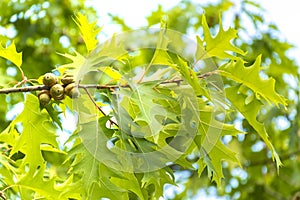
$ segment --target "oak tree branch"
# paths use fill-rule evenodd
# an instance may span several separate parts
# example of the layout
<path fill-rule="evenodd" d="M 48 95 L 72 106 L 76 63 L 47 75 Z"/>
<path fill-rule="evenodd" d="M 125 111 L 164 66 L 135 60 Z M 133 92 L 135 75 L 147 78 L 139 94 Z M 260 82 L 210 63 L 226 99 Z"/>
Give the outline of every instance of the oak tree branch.
<path fill-rule="evenodd" d="M 42 90 L 49 89 L 49 87 L 44 85 L 37 85 L 33 86 L 16 87 L 10 88 L 4 88 L 0 89 L 0 94 L 5 94 L 21 92 L 27 92 L 38 91 Z M 122 87 L 122 88 L 129 87 L 129 85 L 128 84 L 118 85 L 106 85 L 88 84 L 84 85 L 79 83 L 78 88 L 87 89 L 91 88 L 98 89 L 114 89 Z M 174 83 L 178 85 L 185 80 L 183 79 L 171 79 L 173 80 L 168 80 L 160 82 L 159 85 L 174 84 Z M 214 74 L 217 74 L 216 70 L 211 72 L 209 72 L 196 76 L 201 79 L 206 78 Z"/>

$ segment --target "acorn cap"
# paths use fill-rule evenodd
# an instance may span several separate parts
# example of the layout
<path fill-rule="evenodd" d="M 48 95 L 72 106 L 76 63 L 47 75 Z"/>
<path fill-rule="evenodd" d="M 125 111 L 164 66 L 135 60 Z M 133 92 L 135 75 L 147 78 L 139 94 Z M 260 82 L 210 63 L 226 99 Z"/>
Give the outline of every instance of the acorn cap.
<path fill-rule="evenodd" d="M 65 94 L 71 98 L 77 98 L 79 95 L 80 94 L 78 88 L 77 88 L 75 83 L 72 83 L 68 84 L 65 88 Z"/>
<path fill-rule="evenodd" d="M 57 84 L 53 85 L 50 89 L 50 95 L 51 95 L 53 99 L 57 100 L 61 100 L 64 99 L 64 88 L 63 86 L 59 84 Z"/>
<path fill-rule="evenodd" d="M 67 84 L 74 83 L 75 82 L 74 77 L 74 76 L 69 74 L 65 74 L 61 79 L 61 82 L 65 85 L 69 85 Z"/>
<path fill-rule="evenodd" d="M 57 84 L 58 80 L 56 75 L 52 73 L 46 73 L 43 77 L 43 84 L 50 87 L 56 84 Z"/>
<path fill-rule="evenodd" d="M 38 95 L 39 101 L 41 105 L 45 106 L 50 102 L 51 98 L 51 96 L 48 90 L 44 90 L 40 91 Z"/>

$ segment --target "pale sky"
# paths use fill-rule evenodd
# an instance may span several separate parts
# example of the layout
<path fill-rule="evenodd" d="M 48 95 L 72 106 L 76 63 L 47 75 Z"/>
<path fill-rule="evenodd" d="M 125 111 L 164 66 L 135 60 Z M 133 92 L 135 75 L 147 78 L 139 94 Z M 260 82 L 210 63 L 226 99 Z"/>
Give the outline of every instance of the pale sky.
<path fill-rule="evenodd" d="M 140 28 L 146 26 L 147 22 L 145 17 L 149 15 L 152 10 L 156 9 L 158 4 L 160 4 L 166 9 L 170 8 L 180 2 L 179 0 L 125 0 L 87 0 L 92 6 L 98 10 L 100 15 L 99 24 L 103 26 L 104 32 L 109 33 L 118 32 L 119 30 L 116 25 L 113 25 L 110 21 L 110 19 L 107 13 L 115 14 L 124 19 L 127 24 L 134 28 Z M 283 38 L 287 39 L 287 41 L 298 47 L 291 51 L 289 55 L 297 60 L 297 63 L 300 64 L 300 28 L 297 26 L 300 19 L 300 6 L 299 1 L 293 0 L 260 0 L 255 0 L 266 9 L 266 13 L 263 13 L 266 19 L 271 21 L 275 23 L 281 31 Z M 218 0 L 208 0 L 208 2 L 218 2 Z M 239 2 L 243 0 L 231 0 L 234 2 Z M 197 0 L 193 1 L 197 3 Z"/>
<path fill-rule="evenodd" d="M 277 25 L 280 30 L 282 34 L 287 40 L 289 42 L 296 46 L 296 48 L 292 51 L 290 55 L 297 60 L 298 66 L 300 63 L 300 31 L 299 27 L 300 13 L 300 6 L 299 1 L 293 0 L 264 0 L 260 1 L 261 5 L 267 10 L 269 18 L 272 21 Z"/>

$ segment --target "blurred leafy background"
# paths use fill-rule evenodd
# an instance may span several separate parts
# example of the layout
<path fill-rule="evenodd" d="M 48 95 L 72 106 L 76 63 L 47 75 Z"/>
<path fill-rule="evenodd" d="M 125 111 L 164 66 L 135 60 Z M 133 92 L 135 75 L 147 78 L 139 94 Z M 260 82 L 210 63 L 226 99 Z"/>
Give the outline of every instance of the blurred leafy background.
<path fill-rule="evenodd" d="M 166 199 L 204 199 L 204 197 L 216 199 L 296 199 L 300 192 L 300 134 L 299 69 L 295 60 L 288 55 L 293 48 L 293 44 L 288 43 L 279 30 L 275 23 L 265 20 L 265 11 L 259 3 L 249 0 L 234 2 L 226 0 L 198 3 L 186 0 L 178 3 L 167 9 L 162 6 L 157 5 L 146 18 L 147 26 L 152 27 L 159 26 L 160 20 L 163 15 L 168 15 L 168 27 L 186 34 L 193 38 L 195 34 L 203 34 L 200 26 L 202 13 L 205 12 L 211 31 L 218 31 L 219 15 L 226 24 L 238 30 L 239 38 L 233 42 L 248 53 L 245 58 L 250 66 L 261 53 L 263 66 L 261 77 L 267 77 L 272 76 L 276 81 L 276 91 L 288 99 L 288 107 L 279 109 L 272 106 L 265 106 L 260 110 L 258 120 L 264 123 L 271 140 L 284 164 L 277 175 L 276 167 L 271 160 L 271 156 L 265 145 L 247 122 L 236 112 L 232 112 L 226 121 L 232 121 L 238 128 L 248 132 L 248 134 L 238 136 L 238 140 L 234 140 L 230 137 L 225 137 L 223 142 L 227 144 L 238 153 L 244 168 L 237 168 L 229 163 L 223 163 L 225 177 L 222 186 L 218 188 L 208 180 L 205 174 L 199 178 L 194 171 L 184 170 L 175 173 L 178 187 L 165 186 Z M 124 31 L 136 28 L 127 19 L 111 13 L 107 9 L 104 13 L 110 13 L 106 17 L 110 20 L 110 24 L 101 24 L 101 10 L 94 9 L 98 1 L 70 0 L 52 0 L 48 1 L 40 0 L 29 1 L 19 0 L 0 0 L 0 39 L 3 45 L 8 45 L 13 39 L 19 51 L 23 51 L 23 69 L 28 78 L 36 78 L 62 64 L 67 63 L 66 59 L 56 54 L 65 52 L 72 53 L 76 50 L 81 53 L 86 51 L 78 29 L 72 19 L 77 11 L 84 13 L 93 21 L 99 18 L 100 26 L 104 27 L 100 37 L 100 42 L 116 31 Z M 0 96 L 0 102 L 7 102 L 0 105 L 0 132 L 8 125 L 13 116 L 17 114 L 20 107 L 16 106 L 23 101 L 23 94 L 15 95 Z M 6 84 L 14 79 L 21 80 L 21 75 L 15 67 L 4 59 L 0 59 L 0 77 L 12 77 L 10 78 L 0 79 L 0 84 Z M 132 15 L 139 6 L 131 8 L 128 6 L 123 9 L 131 9 Z"/>

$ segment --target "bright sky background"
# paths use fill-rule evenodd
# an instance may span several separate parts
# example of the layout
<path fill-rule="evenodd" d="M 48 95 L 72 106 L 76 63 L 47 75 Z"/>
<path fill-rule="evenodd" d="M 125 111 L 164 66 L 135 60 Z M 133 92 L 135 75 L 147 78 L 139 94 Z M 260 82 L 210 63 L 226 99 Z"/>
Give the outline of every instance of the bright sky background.
<path fill-rule="evenodd" d="M 284 37 L 285 38 L 286 38 L 288 42 L 292 43 L 296 47 L 293 51 L 292 50 L 290 55 L 297 60 L 298 66 L 300 63 L 300 31 L 299 27 L 300 13 L 300 2 L 295 0 L 262 0 L 264 1 L 260 1 L 261 5 L 267 10 L 269 19 L 275 23 L 278 27 Z"/>
<path fill-rule="evenodd" d="M 88 0 L 88 2 L 99 11 L 100 18 L 99 20 L 99 24 L 102 25 L 106 33 L 114 32 L 118 31 L 115 25 L 110 22 L 110 18 L 106 13 L 111 13 L 123 18 L 127 24 L 134 28 L 144 27 L 148 24 L 145 17 L 151 13 L 151 11 L 157 8 L 158 4 L 160 4 L 166 9 L 170 8 L 180 2 L 179 0 L 110 0 Z M 300 5 L 299 1 L 293 0 L 260 0 L 262 1 L 256 0 L 260 4 L 266 9 L 265 18 L 275 23 L 279 28 L 282 33 L 283 38 L 287 39 L 287 41 L 295 45 L 297 48 L 290 52 L 290 56 L 296 59 L 299 65 L 300 63 L 300 28 L 298 27 L 298 23 L 300 19 Z M 218 2 L 218 0 L 208 0 L 208 2 Z M 243 0 L 231 0 L 234 2 L 239 2 Z M 195 3 L 199 0 L 194 0 Z M 200 1 L 204 2 L 203 0 Z"/>

